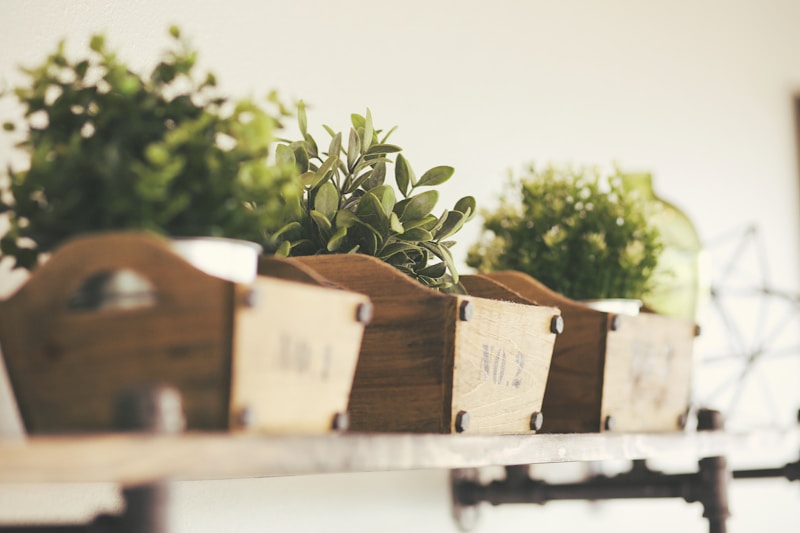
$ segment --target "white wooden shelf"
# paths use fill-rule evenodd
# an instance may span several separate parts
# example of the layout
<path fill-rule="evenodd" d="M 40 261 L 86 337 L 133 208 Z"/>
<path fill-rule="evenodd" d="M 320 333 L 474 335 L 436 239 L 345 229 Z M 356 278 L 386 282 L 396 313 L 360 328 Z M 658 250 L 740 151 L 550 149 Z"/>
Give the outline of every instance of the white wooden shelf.
<path fill-rule="evenodd" d="M 649 459 L 682 460 L 722 455 L 734 460 L 738 458 L 773 465 L 788 458 L 796 458 L 800 448 L 800 430 L 793 428 L 785 430 L 761 430 L 745 433 L 714 431 L 654 434 L 555 434 L 491 436 L 408 434 L 334 434 L 318 436 L 274 436 L 220 433 L 188 433 L 170 436 L 156 436 L 145 434 L 108 434 L 85 436 L 38 436 L 17 440 L 0 440 L 0 483 L 89 482 L 112 482 L 134 484 L 163 480 L 223 479 L 317 474 L 322 473 L 464 468 L 500 465 L 616 460 Z"/>

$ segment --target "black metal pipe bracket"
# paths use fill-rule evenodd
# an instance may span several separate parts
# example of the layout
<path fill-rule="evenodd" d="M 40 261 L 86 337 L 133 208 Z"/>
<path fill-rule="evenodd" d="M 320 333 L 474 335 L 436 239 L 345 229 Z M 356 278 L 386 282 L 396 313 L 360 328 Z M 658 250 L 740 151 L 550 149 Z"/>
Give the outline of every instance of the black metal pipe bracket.
<path fill-rule="evenodd" d="M 104 514 L 99 515 L 88 524 L 74 525 L 0 526 L 0 533 L 167 533 L 169 526 L 168 514 L 169 496 L 169 488 L 167 483 L 153 483 L 138 486 L 126 487 L 122 491 L 125 502 L 125 510 L 118 515 Z M 123 392 L 118 399 L 115 411 L 115 426 L 120 431 L 140 431 L 164 434 L 172 434 L 182 432 L 185 428 L 185 419 L 180 392 L 174 387 L 160 385 L 139 388 Z"/>
<path fill-rule="evenodd" d="M 708 519 L 710 533 L 725 533 L 729 514 L 727 486 L 730 475 L 725 457 L 710 457 L 701 459 L 697 473 L 679 474 L 666 474 L 649 468 L 644 460 L 635 460 L 630 471 L 614 476 L 597 475 L 576 483 L 554 484 L 530 478 L 528 465 L 506 467 L 506 478 L 485 484 L 480 483 L 475 471 L 454 471 L 451 477 L 454 520 L 462 531 L 470 531 L 477 522 L 478 505 L 483 502 L 498 505 L 515 503 L 541 504 L 558 500 L 596 500 L 658 498 L 681 498 L 688 502 L 700 502 L 704 507 L 704 517 Z M 715 411 L 701 410 L 698 414 L 698 430 L 719 430 L 723 427 L 721 414 Z"/>
<path fill-rule="evenodd" d="M 742 470 L 733 471 L 733 479 L 740 479 L 773 478 L 784 478 L 790 481 L 800 481 L 800 458 L 799 460 L 777 468 L 769 468 Z M 800 411 L 798 411 L 797 417 L 797 421 L 800 425 Z"/>

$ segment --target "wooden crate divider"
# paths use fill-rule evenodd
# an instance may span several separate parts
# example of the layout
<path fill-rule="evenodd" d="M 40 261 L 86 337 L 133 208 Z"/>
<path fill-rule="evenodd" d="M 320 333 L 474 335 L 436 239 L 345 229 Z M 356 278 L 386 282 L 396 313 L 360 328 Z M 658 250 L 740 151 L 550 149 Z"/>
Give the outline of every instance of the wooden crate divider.
<path fill-rule="evenodd" d="M 303 283 L 259 275 L 252 284 L 238 284 L 203 273 L 170 250 L 166 240 L 149 234 L 132 232 L 79 237 L 62 245 L 13 296 L 0 303 L 0 343 L 23 421 L 28 433 L 94 432 L 114 429 L 114 404 L 126 389 L 165 383 L 180 390 L 188 429 L 315 433 L 328 431 L 339 413 L 345 412 L 365 323 L 358 320 L 359 311 L 370 305 L 367 297 L 307 277 Z M 152 292 L 148 303 L 125 308 L 71 309 L 68 303 L 79 288 L 96 275 L 121 270 L 134 272 L 149 282 Z"/>
<path fill-rule="evenodd" d="M 531 420 L 539 414 L 556 334 L 551 332 L 551 321 L 561 313 L 556 308 L 531 304 L 528 300 L 496 284 L 497 297 L 446 294 L 426 287 L 376 258 L 359 254 L 343 254 L 292 258 L 287 261 L 312 268 L 318 275 L 369 297 L 374 307 L 374 317 L 366 328 L 349 403 L 352 430 L 361 431 L 504 434 L 532 432 Z M 278 261 L 272 269 L 267 258 L 262 264 L 264 271 L 287 276 L 286 263 Z"/>
<path fill-rule="evenodd" d="M 543 405 L 546 414 L 543 431 L 553 433 L 614 431 L 627 432 L 652 432 L 683 430 L 690 399 L 693 340 L 697 333 L 696 324 L 688 320 L 643 312 L 636 316 L 618 315 L 597 311 L 551 290 L 529 275 L 515 271 L 501 271 L 478 276 L 494 280 L 528 298 L 541 304 L 560 308 L 564 318 L 564 332 L 557 338 Z"/>

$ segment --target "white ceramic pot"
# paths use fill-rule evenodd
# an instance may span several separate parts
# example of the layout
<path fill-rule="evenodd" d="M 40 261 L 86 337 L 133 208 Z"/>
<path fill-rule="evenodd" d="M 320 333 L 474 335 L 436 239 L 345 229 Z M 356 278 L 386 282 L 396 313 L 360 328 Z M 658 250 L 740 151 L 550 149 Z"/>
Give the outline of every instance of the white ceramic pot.
<path fill-rule="evenodd" d="M 582 303 L 596 310 L 610 313 L 634 316 L 638 315 L 642 306 L 642 301 L 637 299 L 627 299 L 618 298 L 614 299 L 605 299 L 583 300 Z"/>
<path fill-rule="evenodd" d="M 258 257 L 262 250 L 261 245 L 248 241 L 216 237 L 188 237 L 170 239 L 172 249 L 198 269 L 211 275 L 237 283 L 248 284 L 253 282 L 257 275 Z"/>

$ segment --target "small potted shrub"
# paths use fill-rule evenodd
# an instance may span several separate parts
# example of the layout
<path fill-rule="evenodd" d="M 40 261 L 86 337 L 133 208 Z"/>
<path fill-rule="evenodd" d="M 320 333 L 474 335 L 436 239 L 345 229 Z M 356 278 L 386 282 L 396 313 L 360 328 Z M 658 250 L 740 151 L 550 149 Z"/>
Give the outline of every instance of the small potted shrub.
<path fill-rule="evenodd" d="M 0 212 L 6 212 L 11 226 L 0 242 L 0 253 L 15 258 L 15 266 L 32 270 L 41 257 L 70 237 L 87 233 L 114 231 L 147 231 L 172 237 L 217 237 L 262 242 L 265 232 L 275 228 L 299 191 L 294 166 L 267 162 L 282 117 L 288 113 L 274 93 L 262 105 L 251 99 L 234 100 L 219 93 L 213 73 L 200 76 L 194 72 L 197 54 L 174 26 L 170 29 L 173 45 L 147 75 L 134 72 L 108 47 L 102 34 L 91 37 L 89 52 L 77 60 L 66 57 L 63 41 L 39 66 L 24 69 L 29 81 L 12 92 L 24 109 L 23 121 L 5 123 L 4 130 L 21 138 L 18 146 L 29 154 L 27 168 L 10 169 L 0 194 Z"/>
<path fill-rule="evenodd" d="M 538 306 L 502 288 L 491 298 L 466 295 L 450 251 L 451 239 L 475 213 L 476 201 L 470 195 L 459 200 L 452 209 L 433 212 L 439 195 L 433 188 L 452 178 L 453 168 L 439 165 L 417 177 L 398 145 L 388 143 L 391 132 L 384 134 L 374 126 L 370 110 L 364 115 L 352 114 L 349 135 L 326 128 L 331 138 L 325 152 L 308 132 L 304 105 L 298 107 L 300 141 L 286 142 L 276 153 L 279 160 L 296 164 L 306 189 L 296 214 L 273 236 L 271 249 L 287 259 L 263 258 L 262 269 L 285 274 L 290 264 L 311 267 L 316 274 L 352 290 L 366 294 L 374 305 L 374 316 L 364 334 L 349 405 L 353 429 L 361 431 L 522 433 L 540 428 L 542 398 L 555 335 L 551 323 L 559 313 L 556 309 Z"/>
<path fill-rule="evenodd" d="M 484 221 L 482 239 L 470 248 L 466 264 L 481 271 L 514 270 L 529 274 L 551 289 L 574 300 L 639 299 L 650 289 L 652 277 L 662 248 L 658 229 L 648 222 L 648 206 L 638 193 L 625 187 L 620 171 L 606 175 L 595 167 L 573 168 L 550 165 L 540 169 L 531 164 L 523 174 L 511 180 L 496 210 L 483 212 Z"/>
<path fill-rule="evenodd" d="M 437 166 L 428 170 L 418 178 L 398 145 L 387 143 L 394 128 L 384 135 L 373 124 L 371 113 L 350 115 L 352 124 L 345 144 L 343 134 L 326 127 L 331 137 L 327 152 L 322 151 L 308 130 L 305 107 L 302 101 L 298 107 L 298 123 L 303 139 L 278 146 L 277 157 L 282 163 L 296 165 L 305 186 L 305 193 L 284 226 L 271 235 L 273 249 L 278 256 L 301 256 L 357 253 L 376 257 L 431 288 L 454 291 L 458 286 L 458 275 L 450 248 L 454 243 L 451 239 L 475 213 L 476 203 L 473 197 L 467 196 L 459 200 L 451 210 L 434 213 L 439 193 L 433 188 L 449 181 L 455 170 L 448 166 Z M 392 172 L 396 187 L 386 180 Z"/>
<path fill-rule="evenodd" d="M 543 427 L 548 432 L 641 431 L 678 430 L 688 407 L 692 344 L 695 324 L 650 312 L 638 314 L 642 298 L 651 290 L 662 244 L 659 232 L 651 222 L 652 209 L 638 191 L 627 187 L 619 170 L 607 174 L 595 168 L 571 168 L 549 165 L 541 168 L 531 165 L 517 178 L 512 177 L 497 209 L 485 212 L 482 238 L 470 248 L 467 264 L 479 270 L 478 278 L 489 278 L 537 302 L 558 307 L 564 316 L 564 332 L 557 340 L 542 409 L 548 414 Z M 463 283 L 471 291 L 469 276 L 464 276 Z M 618 304 L 633 303 L 631 309 Z"/>
<path fill-rule="evenodd" d="M 214 75 L 195 76 L 196 53 L 173 27 L 173 45 L 147 75 L 137 74 L 107 48 L 103 36 L 93 36 L 87 56 L 74 60 L 65 56 L 63 43 L 39 66 L 26 70 L 30 83 L 13 91 L 24 109 L 24 120 L 5 126 L 30 156 L 27 168 L 11 169 L 0 197 L 0 208 L 9 218 L 10 228 L 0 243 L 3 255 L 14 259 L 16 266 L 32 269 L 30 278 L 14 295 L 0 303 L 0 339 L 21 413 L 29 432 L 111 431 L 114 402 L 127 388 L 166 382 L 180 389 L 189 429 L 234 429 L 285 432 L 319 432 L 345 428 L 347 401 L 370 301 L 363 295 L 257 276 L 257 250 L 297 204 L 301 189 L 295 165 L 275 160 L 273 150 L 281 121 L 288 113 L 274 93 L 261 104 L 251 99 L 235 100 L 219 94 Z M 249 251 L 244 270 L 229 270 L 233 240 Z M 264 305 L 260 294 L 275 298 L 282 305 Z"/>

